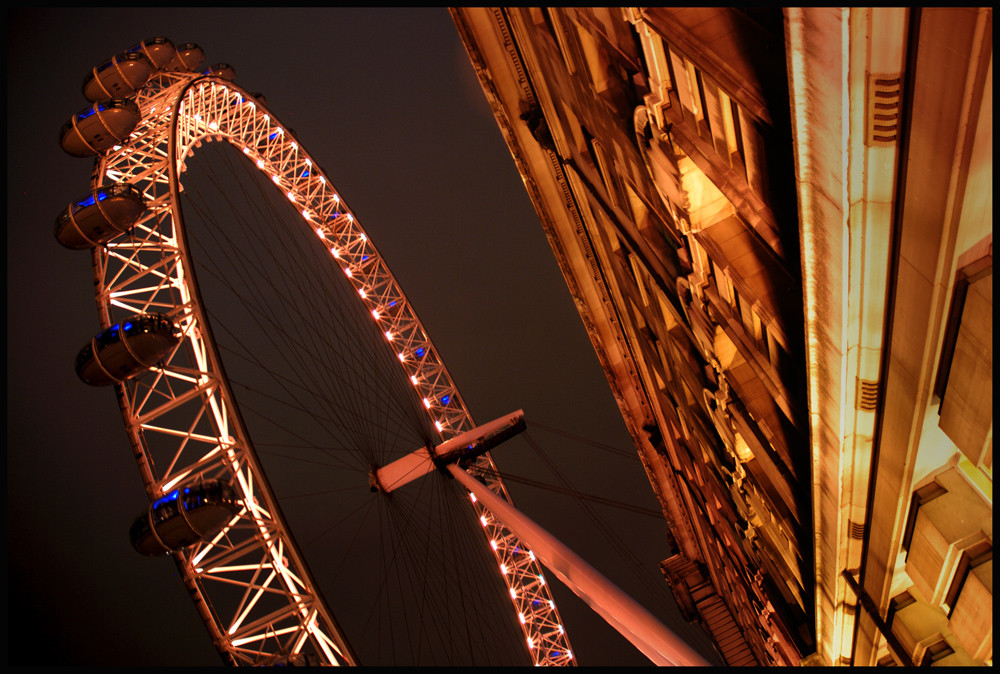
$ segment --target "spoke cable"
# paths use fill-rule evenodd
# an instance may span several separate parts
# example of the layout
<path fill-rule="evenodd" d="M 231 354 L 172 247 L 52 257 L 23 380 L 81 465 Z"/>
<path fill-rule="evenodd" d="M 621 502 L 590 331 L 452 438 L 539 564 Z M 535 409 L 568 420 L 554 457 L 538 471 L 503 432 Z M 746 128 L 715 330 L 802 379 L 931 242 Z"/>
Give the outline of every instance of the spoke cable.
<path fill-rule="evenodd" d="M 612 548 L 624 562 L 626 566 L 634 577 L 643 584 L 652 595 L 658 598 L 660 602 L 670 605 L 672 601 L 668 596 L 665 583 L 654 583 L 647 575 L 640 572 L 644 564 L 635 554 L 630 547 L 590 506 L 586 500 L 576 497 L 577 502 L 595 528 L 600 531 Z M 539 458 L 568 491 L 576 492 L 569 480 L 559 469 L 527 431 L 521 434 Z"/>
<path fill-rule="evenodd" d="M 292 349 L 281 347 L 288 347 L 288 345 L 297 341 L 291 338 L 283 338 L 282 340 L 272 339 L 279 354 L 286 355 Z M 302 376 L 308 378 L 312 376 L 317 369 L 309 367 L 307 363 L 302 363 L 296 370 Z M 287 327 L 272 320 L 271 326 L 277 328 L 277 333 L 287 335 Z M 307 297 L 318 293 L 314 291 L 302 291 L 292 294 L 293 297 Z M 385 409 L 386 398 L 383 396 L 379 396 L 378 401 L 383 404 L 378 405 L 379 409 Z M 312 329 L 307 331 L 308 335 L 315 335 L 320 330 Z M 314 378 L 312 387 L 315 389 L 321 388 Z M 299 314 L 304 313 L 308 315 L 312 311 L 308 309 L 304 311 L 299 310 Z M 283 265 L 272 265 L 279 270 L 284 269 Z M 344 340 L 349 347 L 354 340 Z M 221 227 L 214 227 L 211 231 L 221 231 Z M 258 265 L 267 264 L 265 261 L 258 261 Z M 251 275 L 250 280 L 255 283 L 255 276 Z M 265 369 L 273 374 L 273 369 L 265 367 Z M 346 406 L 341 403 L 339 406 L 341 409 Z M 294 324 L 294 320 L 288 322 Z M 252 248 L 255 250 L 260 246 Z M 265 333 L 270 331 L 262 330 Z M 243 299 L 244 303 L 248 301 Z M 355 378 L 355 386 L 357 381 Z M 342 402 L 345 399 L 341 398 Z M 348 418 L 354 418 L 349 416 Z"/>
<path fill-rule="evenodd" d="M 505 482 L 515 482 L 535 487 L 553 493 L 573 496 L 578 499 L 593 502 L 657 519 L 663 519 L 662 512 L 592 494 L 585 493 L 568 487 L 559 487 L 551 484 L 501 471 L 491 471 L 486 474 L 499 477 Z"/>
<path fill-rule="evenodd" d="M 638 460 L 638 455 L 636 451 L 631 451 L 596 441 L 590 438 L 576 434 L 547 425 L 541 423 L 533 419 L 526 418 L 525 421 L 532 429 L 539 429 L 553 433 L 592 447 L 603 450 L 621 457 Z"/>
<path fill-rule="evenodd" d="M 335 597 L 334 615 L 342 613 L 356 634 L 372 633 L 373 646 L 364 650 L 365 658 L 403 664 L 468 661 L 469 655 L 479 664 L 524 662 L 524 642 L 491 553 L 483 546 L 483 533 L 464 492 L 453 480 L 434 473 L 390 496 L 370 493 L 365 475 L 370 468 L 428 444 L 432 436 L 429 418 L 384 339 L 338 268 L 287 205 L 268 198 L 262 206 L 250 186 L 263 187 L 265 197 L 277 194 L 250 167 L 231 189 L 219 165 L 252 166 L 236 153 L 208 151 L 212 145 L 232 150 L 227 144 L 211 143 L 190 163 L 199 180 L 186 180 L 184 196 L 199 224 L 189 230 L 198 270 L 227 301 L 206 302 L 219 351 L 231 371 L 230 382 L 280 501 L 293 524 L 312 522 L 300 540 L 329 597 Z M 317 497 L 346 496 L 343 505 L 316 508 Z M 216 193 L 201 192 L 200 181 L 206 174 Z M 322 481 L 321 466 L 331 467 L 334 479 Z M 417 629 L 410 637 L 401 636 L 404 626 Z M 201 169 L 203 158 L 222 157 Z M 252 324 L 253 329 L 238 328 L 236 321 Z M 304 466 L 291 472 L 285 464 Z M 374 552 L 379 563 L 367 561 Z M 282 234 L 265 236 L 264 229 Z"/>

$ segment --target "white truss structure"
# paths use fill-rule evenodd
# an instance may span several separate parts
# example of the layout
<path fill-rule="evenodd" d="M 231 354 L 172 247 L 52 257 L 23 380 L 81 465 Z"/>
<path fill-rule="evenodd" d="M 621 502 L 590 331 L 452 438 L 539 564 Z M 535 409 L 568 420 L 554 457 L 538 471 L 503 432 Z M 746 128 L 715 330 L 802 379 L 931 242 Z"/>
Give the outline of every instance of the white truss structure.
<path fill-rule="evenodd" d="M 168 314 L 181 326 L 184 338 L 160 365 L 116 387 L 124 421 L 150 500 L 158 498 L 180 485 L 220 476 L 231 480 L 245 508 L 215 537 L 174 554 L 177 567 L 219 651 L 230 665 L 266 664 L 282 657 L 302 663 L 357 664 L 331 612 L 324 606 L 287 528 L 243 427 L 209 333 L 185 246 L 179 203 L 180 181 L 188 155 L 205 140 L 227 141 L 246 155 L 289 199 L 348 278 L 395 352 L 444 441 L 475 426 L 445 367 L 401 289 L 361 227 L 317 165 L 290 134 L 255 97 L 223 78 L 161 71 L 135 95 L 142 117 L 128 141 L 97 158 L 91 187 L 125 181 L 140 189 L 149 207 L 130 232 L 93 251 L 96 296 L 102 329 L 135 313 L 156 311 Z M 534 665 L 575 665 L 571 649 L 538 561 L 470 492 L 470 498 L 506 584 Z M 468 468 L 486 482 L 492 491 L 510 500 L 488 454 Z"/>

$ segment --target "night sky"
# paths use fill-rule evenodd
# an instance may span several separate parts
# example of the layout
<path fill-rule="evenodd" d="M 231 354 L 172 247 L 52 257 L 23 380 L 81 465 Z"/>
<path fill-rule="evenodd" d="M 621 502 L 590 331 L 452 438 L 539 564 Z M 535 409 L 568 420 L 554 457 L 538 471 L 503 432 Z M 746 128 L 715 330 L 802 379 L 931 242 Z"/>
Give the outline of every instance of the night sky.
<path fill-rule="evenodd" d="M 350 205 L 408 295 L 479 424 L 521 407 L 530 419 L 627 451 L 631 441 L 525 190 L 447 10 L 41 9 L 8 11 L 7 302 L 8 663 L 12 664 L 133 665 L 217 665 L 221 662 L 169 558 L 143 559 L 129 545 L 127 528 L 147 502 L 112 389 L 93 389 L 78 380 L 71 365 L 79 348 L 99 329 L 88 253 L 61 248 L 52 235 L 54 219 L 67 204 L 88 191 L 91 161 L 64 155 L 56 139 L 61 125 L 87 104 L 79 88 L 87 70 L 144 38 L 160 35 L 202 46 L 207 65 L 225 61 L 235 67 L 237 85 L 266 95 L 268 108 L 295 133 Z M 628 541 L 643 573 L 662 589 L 653 597 L 568 497 L 520 484 L 508 484 L 515 502 L 624 588 L 715 662 L 710 642 L 679 618 L 656 563 L 669 555 L 663 520 L 599 505 L 593 508 Z M 652 510 L 658 507 L 638 461 L 540 433 L 533 435 L 580 490 Z M 580 665 L 645 664 L 645 659 L 561 586 L 556 595 Z M 501 470 L 555 485 L 530 457 L 500 448 L 493 453 Z"/>

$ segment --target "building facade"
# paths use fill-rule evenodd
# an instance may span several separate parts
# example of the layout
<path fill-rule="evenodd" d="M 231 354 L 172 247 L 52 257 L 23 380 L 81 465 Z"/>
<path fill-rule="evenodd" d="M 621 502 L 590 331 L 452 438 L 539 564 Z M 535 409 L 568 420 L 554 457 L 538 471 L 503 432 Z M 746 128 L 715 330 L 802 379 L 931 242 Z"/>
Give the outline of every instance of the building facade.
<path fill-rule="evenodd" d="M 992 10 L 877 8 L 524 8 L 457 8 L 451 13 L 605 371 L 667 522 L 673 555 L 659 564 L 683 614 L 709 632 L 726 664 L 991 664 L 992 658 Z"/>

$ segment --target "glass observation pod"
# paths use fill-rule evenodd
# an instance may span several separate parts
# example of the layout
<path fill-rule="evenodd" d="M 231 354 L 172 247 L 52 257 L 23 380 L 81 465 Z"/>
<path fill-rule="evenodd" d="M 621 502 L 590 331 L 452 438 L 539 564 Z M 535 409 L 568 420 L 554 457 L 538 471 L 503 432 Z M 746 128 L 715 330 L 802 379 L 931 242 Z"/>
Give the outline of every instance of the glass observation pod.
<path fill-rule="evenodd" d="M 153 66 L 142 52 L 125 52 L 94 68 L 85 78 L 83 84 L 83 94 L 90 101 L 95 102 L 113 98 L 122 98 L 131 95 L 143 85 L 154 72 Z"/>
<path fill-rule="evenodd" d="M 173 42 L 165 37 L 154 37 L 142 41 L 127 50 L 128 53 L 142 53 L 156 70 L 160 70 L 170 63 L 176 53 L 176 49 Z"/>
<path fill-rule="evenodd" d="M 140 120 L 140 110 L 132 99 L 113 99 L 97 102 L 90 107 L 73 116 L 60 130 L 59 139 L 63 150 L 72 156 L 81 157 L 95 156 L 126 140 Z"/>
<path fill-rule="evenodd" d="M 76 357 L 75 368 L 80 379 L 90 385 L 99 386 L 118 383 L 136 375 L 159 362 L 181 341 L 180 328 L 163 313 L 139 314 L 115 324 L 93 337 L 87 345 L 83 347 Z"/>
<path fill-rule="evenodd" d="M 214 535 L 239 513 L 242 506 L 229 484 L 220 480 L 211 480 L 192 486 L 179 488 L 152 502 L 146 511 L 137 517 L 130 529 L 130 541 L 138 553 L 150 556 L 164 554 L 184 548 Z"/>
<path fill-rule="evenodd" d="M 185 43 L 176 46 L 176 52 L 174 56 L 162 69 L 169 72 L 196 72 L 204 60 L 205 56 L 201 47 L 194 43 Z"/>
<path fill-rule="evenodd" d="M 55 236 L 59 243 L 70 249 L 81 250 L 102 245 L 130 228 L 146 210 L 146 201 L 138 190 L 129 183 L 121 183 L 96 189 L 85 196 L 73 202 L 55 219 Z"/>
<path fill-rule="evenodd" d="M 211 76 L 219 77 L 228 81 L 233 81 L 236 75 L 235 70 L 229 63 L 218 63 L 201 71 L 201 74 Z"/>

